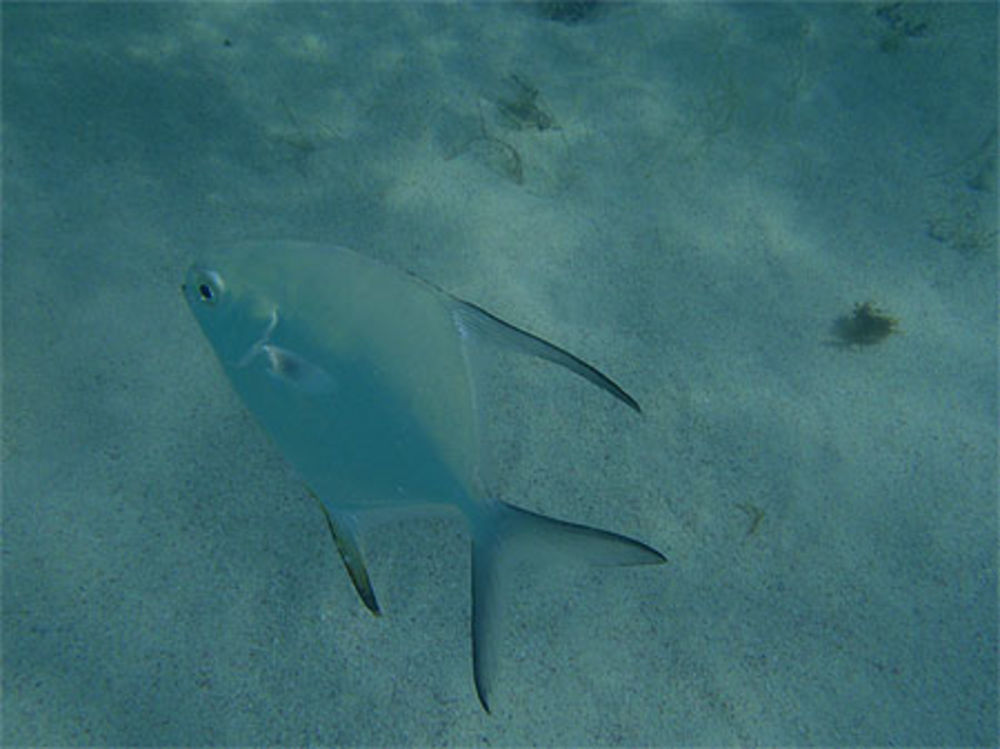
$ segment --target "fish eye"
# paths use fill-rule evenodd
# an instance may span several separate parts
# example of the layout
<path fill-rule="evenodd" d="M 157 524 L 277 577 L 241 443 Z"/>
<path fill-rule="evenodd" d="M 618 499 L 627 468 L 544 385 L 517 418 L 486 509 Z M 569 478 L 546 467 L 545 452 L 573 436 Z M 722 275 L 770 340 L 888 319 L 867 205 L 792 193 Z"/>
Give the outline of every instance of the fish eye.
<path fill-rule="evenodd" d="M 195 287 L 199 301 L 208 305 L 213 306 L 221 300 L 225 287 L 222 279 L 217 272 L 207 270 L 203 270 L 198 273 L 198 277 Z"/>

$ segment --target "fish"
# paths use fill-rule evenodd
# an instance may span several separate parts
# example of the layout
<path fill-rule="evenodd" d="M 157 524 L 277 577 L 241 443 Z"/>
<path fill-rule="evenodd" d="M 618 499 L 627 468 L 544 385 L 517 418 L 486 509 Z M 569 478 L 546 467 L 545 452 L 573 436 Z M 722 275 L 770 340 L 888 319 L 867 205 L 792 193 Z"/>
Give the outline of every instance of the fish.
<path fill-rule="evenodd" d="M 666 556 L 647 544 L 619 534 L 544 516 L 506 503 L 491 489 L 481 432 L 476 383 L 480 348 L 493 345 L 552 362 L 585 379 L 638 414 L 639 403 L 605 374 L 569 352 L 413 275 L 342 246 L 283 241 L 244 242 L 204 252 L 186 273 L 182 287 L 184 297 L 234 390 L 315 498 L 350 579 L 364 606 L 376 617 L 382 613 L 362 554 L 361 535 L 370 518 L 431 509 L 459 510 L 471 535 L 472 671 L 478 702 L 490 714 L 498 667 L 499 563 L 502 556 L 520 554 L 548 560 L 547 553 L 602 565 L 651 565 L 666 562 Z"/>

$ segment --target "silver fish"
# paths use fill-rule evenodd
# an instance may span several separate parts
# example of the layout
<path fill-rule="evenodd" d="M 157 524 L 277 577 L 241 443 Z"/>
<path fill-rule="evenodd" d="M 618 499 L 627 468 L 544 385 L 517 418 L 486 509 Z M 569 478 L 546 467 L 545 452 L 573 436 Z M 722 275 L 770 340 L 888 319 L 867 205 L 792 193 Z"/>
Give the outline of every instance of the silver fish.
<path fill-rule="evenodd" d="M 454 506 L 466 517 L 472 538 L 472 628 L 474 681 L 481 705 L 488 713 L 496 672 L 498 588 L 493 572 L 504 546 L 554 549 L 599 564 L 633 565 L 662 563 L 666 558 L 651 547 L 624 536 L 531 513 L 496 499 L 485 482 L 470 359 L 472 348 L 485 341 L 554 362 L 595 384 L 637 412 L 640 405 L 608 377 L 573 355 L 419 279 L 347 249 L 289 242 L 239 244 L 201 260 L 189 268 L 182 288 L 189 305 L 237 393 L 316 497 L 355 589 L 370 612 L 381 613 L 358 542 L 360 523 L 373 512 L 431 506 Z"/>

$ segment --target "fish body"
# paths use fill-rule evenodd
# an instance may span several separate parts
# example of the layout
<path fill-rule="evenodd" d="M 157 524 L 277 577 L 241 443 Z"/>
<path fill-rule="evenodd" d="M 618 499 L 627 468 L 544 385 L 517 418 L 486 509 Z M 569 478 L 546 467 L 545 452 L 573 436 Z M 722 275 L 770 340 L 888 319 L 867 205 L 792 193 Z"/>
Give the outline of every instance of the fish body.
<path fill-rule="evenodd" d="M 502 545 L 516 537 L 605 564 L 647 564 L 665 561 L 659 552 L 633 539 L 528 513 L 494 498 L 485 482 L 469 348 L 484 340 L 559 363 L 596 384 L 638 411 L 638 404 L 607 377 L 573 355 L 423 281 L 345 248 L 286 242 L 239 244 L 202 259 L 188 269 L 183 289 L 189 305 L 237 393 L 319 501 L 340 555 L 363 602 L 376 615 L 380 611 L 362 556 L 358 536 L 359 525 L 370 512 L 438 505 L 456 507 L 468 521 L 473 541 L 473 658 L 477 694 L 487 712 L 496 668 L 496 589 L 493 570 Z"/>

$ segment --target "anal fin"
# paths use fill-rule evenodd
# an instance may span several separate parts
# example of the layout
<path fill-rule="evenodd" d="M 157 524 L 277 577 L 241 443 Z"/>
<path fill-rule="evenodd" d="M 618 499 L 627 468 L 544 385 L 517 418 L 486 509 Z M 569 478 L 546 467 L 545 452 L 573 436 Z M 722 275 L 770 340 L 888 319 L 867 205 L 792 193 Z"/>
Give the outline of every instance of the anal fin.
<path fill-rule="evenodd" d="M 332 515 L 320 498 L 312 494 L 322 509 L 329 530 L 350 578 L 359 596 L 367 608 L 377 617 L 381 614 L 356 536 L 354 524 L 348 519 Z"/>

